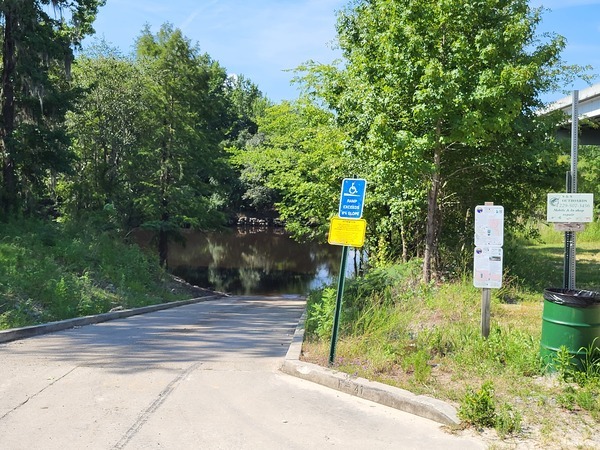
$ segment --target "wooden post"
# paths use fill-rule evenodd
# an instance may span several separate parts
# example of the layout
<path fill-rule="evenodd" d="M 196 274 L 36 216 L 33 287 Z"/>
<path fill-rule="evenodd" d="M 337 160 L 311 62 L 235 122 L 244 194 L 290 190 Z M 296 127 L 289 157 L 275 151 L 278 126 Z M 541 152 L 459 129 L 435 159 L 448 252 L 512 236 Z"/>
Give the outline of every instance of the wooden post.
<path fill-rule="evenodd" d="M 482 288 L 482 293 L 481 316 L 481 328 L 483 338 L 488 338 L 490 330 L 491 303 L 491 288 Z M 495 204 L 492 202 L 484 202 L 485 206 L 492 206 Z"/>
<path fill-rule="evenodd" d="M 488 338 L 490 330 L 490 320 L 491 298 L 491 288 L 483 288 L 482 291 L 481 319 L 481 329 L 483 338 Z"/>

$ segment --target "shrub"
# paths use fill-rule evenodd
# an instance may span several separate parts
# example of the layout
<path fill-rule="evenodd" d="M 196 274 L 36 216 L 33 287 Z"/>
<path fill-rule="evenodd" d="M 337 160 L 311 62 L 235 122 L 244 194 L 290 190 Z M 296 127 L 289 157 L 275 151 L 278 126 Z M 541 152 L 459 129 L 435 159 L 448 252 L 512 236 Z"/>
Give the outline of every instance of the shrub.
<path fill-rule="evenodd" d="M 460 419 L 474 426 L 481 427 L 493 427 L 495 423 L 496 409 L 493 384 L 491 381 L 486 381 L 479 390 L 475 392 L 471 387 L 468 388 L 459 408 L 458 415 Z"/>
<path fill-rule="evenodd" d="M 337 293 L 335 289 L 331 288 L 326 288 L 321 291 L 314 291 L 309 298 L 307 319 L 306 324 L 306 332 L 317 335 L 321 339 L 326 339 L 331 337 L 333 325 Z"/>

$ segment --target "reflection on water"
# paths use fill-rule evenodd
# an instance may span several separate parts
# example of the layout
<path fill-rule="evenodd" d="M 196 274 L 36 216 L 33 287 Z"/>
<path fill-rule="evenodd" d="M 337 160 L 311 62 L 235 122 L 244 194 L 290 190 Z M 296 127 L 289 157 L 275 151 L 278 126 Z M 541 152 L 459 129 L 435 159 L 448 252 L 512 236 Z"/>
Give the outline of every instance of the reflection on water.
<path fill-rule="evenodd" d="M 219 291 L 237 294 L 304 294 L 312 289 L 337 280 L 340 265 L 341 247 L 315 243 L 297 243 L 280 229 L 262 229 L 241 228 L 224 232 L 203 232 L 184 229 L 185 245 L 170 242 L 168 264 L 171 272 L 193 284 Z M 149 242 L 150 235 L 139 232 L 136 237 L 139 242 L 145 245 Z M 352 262 L 353 255 L 350 251 L 347 276 L 352 275 L 354 266 Z"/>

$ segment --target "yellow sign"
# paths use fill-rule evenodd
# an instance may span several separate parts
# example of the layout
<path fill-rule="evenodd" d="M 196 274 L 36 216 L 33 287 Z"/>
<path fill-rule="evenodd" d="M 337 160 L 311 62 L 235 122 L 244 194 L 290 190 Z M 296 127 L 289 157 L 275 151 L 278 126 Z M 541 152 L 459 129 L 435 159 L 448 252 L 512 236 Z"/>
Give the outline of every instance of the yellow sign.
<path fill-rule="evenodd" d="M 328 240 L 328 244 L 357 247 L 361 247 L 364 245 L 366 230 L 366 221 L 363 219 L 344 219 L 337 217 L 331 218 Z"/>

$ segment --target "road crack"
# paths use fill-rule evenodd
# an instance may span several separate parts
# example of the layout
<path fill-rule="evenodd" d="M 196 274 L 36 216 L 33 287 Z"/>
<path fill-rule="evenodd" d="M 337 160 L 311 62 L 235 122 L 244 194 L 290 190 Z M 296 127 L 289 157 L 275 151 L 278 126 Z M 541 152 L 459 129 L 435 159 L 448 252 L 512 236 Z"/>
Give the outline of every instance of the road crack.
<path fill-rule="evenodd" d="M 4 419 L 9 415 L 16 411 L 32 399 L 38 396 L 46 390 L 52 386 L 66 377 L 78 368 L 80 366 L 76 366 L 58 378 L 54 380 L 43 388 L 34 394 L 28 397 L 22 402 L 10 410 L 5 413 L 4 415 L 0 416 L 0 422 Z"/>
<path fill-rule="evenodd" d="M 150 418 L 166 400 L 170 394 L 174 391 L 178 384 L 191 373 L 199 367 L 202 363 L 199 362 L 192 365 L 182 372 L 174 379 L 160 392 L 155 400 L 140 414 L 135 422 L 127 431 L 119 441 L 113 447 L 113 449 L 123 449 L 133 438 Z"/>

